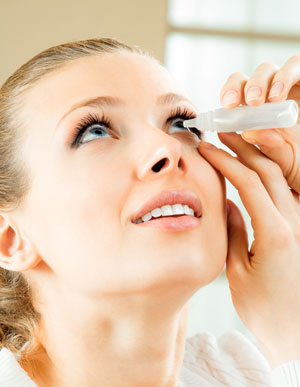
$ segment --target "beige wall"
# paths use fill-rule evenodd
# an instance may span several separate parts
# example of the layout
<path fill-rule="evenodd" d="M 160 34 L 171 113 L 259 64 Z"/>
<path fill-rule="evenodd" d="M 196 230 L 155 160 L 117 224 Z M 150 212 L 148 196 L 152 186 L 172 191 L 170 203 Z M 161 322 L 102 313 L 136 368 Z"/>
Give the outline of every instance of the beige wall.
<path fill-rule="evenodd" d="M 45 1 L 39 0 L 0 0 L 0 84 L 2 84 L 8 76 L 27 60 L 37 53 L 46 48 L 69 40 L 96 37 L 109 37 L 121 39 L 127 43 L 139 45 L 153 53 L 159 60 L 164 61 L 164 53 L 166 25 L 167 0 L 86 0 L 82 1 L 58 0 Z"/>

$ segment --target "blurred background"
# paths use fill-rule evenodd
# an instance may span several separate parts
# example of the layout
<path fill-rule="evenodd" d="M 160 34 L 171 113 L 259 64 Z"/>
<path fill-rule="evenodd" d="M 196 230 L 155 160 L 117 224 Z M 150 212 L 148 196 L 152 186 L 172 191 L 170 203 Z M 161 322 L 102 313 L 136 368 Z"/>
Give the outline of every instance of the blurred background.
<path fill-rule="evenodd" d="M 51 46 L 72 40 L 100 37 L 110 37 L 122 40 L 127 43 L 139 45 L 150 52 L 164 64 L 173 75 L 185 88 L 200 111 L 204 111 L 221 107 L 219 97 L 221 88 L 230 74 L 239 71 L 250 76 L 260 63 L 270 61 L 282 66 L 289 57 L 300 53 L 300 0 L 197 0 L 112 0 L 108 1 L 88 0 L 77 2 L 66 0 L 53 0 L 49 2 L 40 0 L 10 1 L 0 0 L 0 58 L 1 62 L 0 85 L 22 64 L 37 53 Z M 224 271 L 214 282 L 199 290 L 190 301 L 190 311 L 187 336 L 206 330 L 218 336 L 229 330 L 238 330 L 255 342 L 254 337 L 241 322 L 233 307 L 227 280 Z M 249 216 L 244 208 L 234 187 L 227 183 L 228 197 L 239 205 L 247 223 L 250 244 L 253 239 Z M 207 140 L 228 151 L 215 134 L 208 134 Z"/>

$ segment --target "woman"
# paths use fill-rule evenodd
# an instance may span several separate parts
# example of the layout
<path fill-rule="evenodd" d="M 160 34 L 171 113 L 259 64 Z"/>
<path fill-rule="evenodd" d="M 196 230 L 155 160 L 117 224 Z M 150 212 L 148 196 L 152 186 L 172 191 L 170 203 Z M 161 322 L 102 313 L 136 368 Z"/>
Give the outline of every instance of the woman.
<path fill-rule="evenodd" d="M 300 373 L 300 341 L 297 329 L 300 319 L 299 305 L 300 281 L 299 261 L 300 245 L 297 229 L 300 216 L 298 194 L 290 190 L 278 164 L 246 142 L 238 135 L 220 135 L 221 140 L 238 154 L 238 160 L 224 151 L 208 148 L 201 133 L 191 134 L 182 127 L 182 120 L 196 116 L 196 108 L 164 68 L 141 50 L 110 39 L 96 39 L 57 46 L 38 55 L 23 66 L 3 85 L 0 96 L 1 160 L 1 250 L 0 263 L 2 270 L 0 379 L 3 386 L 75 387 L 80 386 L 149 386 L 153 387 L 194 386 L 270 386 L 272 377 L 282 386 L 292 380 L 288 372 L 293 369 Z M 256 336 L 263 348 L 265 357 L 239 333 L 229 333 L 218 340 L 207 332 L 186 340 L 187 302 L 196 291 L 216 278 L 223 269 L 225 262 L 235 307 L 245 324 Z M 249 257 L 246 231 L 239 209 L 229 201 L 228 231 L 224 177 L 228 178 L 237 188 L 252 219 L 255 236 Z M 223 90 L 233 87 L 243 96 L 243 90 L 254 81 L 231 78 Z M 263 71 L 261 84 L 270 80 Z"/>

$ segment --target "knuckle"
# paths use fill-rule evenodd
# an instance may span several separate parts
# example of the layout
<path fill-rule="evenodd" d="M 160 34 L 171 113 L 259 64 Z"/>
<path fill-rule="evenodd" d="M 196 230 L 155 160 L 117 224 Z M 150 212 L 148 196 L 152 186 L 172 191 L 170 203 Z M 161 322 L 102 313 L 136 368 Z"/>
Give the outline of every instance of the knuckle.
<path fill-rule="evenodd" d="M 227 261 L 226 265 L 226 269 L 227 273 L 231 279 L 235 279 L 237 280 L 242 279 L 245 274 L 245 269 L 243 264 L 238 257 L 231 257 L 231 259 Z"/>
<path fill-rule="evenodd" d="M 291 56 L 289 60 L 289 61 L 294 62 L 294 61 L 299 62 L 300 60 L 300 54 L 296 54 L 296 55 Z"/>
<path fill-rule="evenodd" d="M 246 173 L 245 174 L 245 180 L 246 186 L 251 187 L 256 187 L 261 184 L 261 181 L 259 175 L 255 171 L 251 170 L 250 170 Z"/>
<path fill-rule="evenodd" d="M 267 178 L 277 178 L 277 179 L 283 176 L 282 170 L 280 166 L 277 164 L 273 162 L 266 162 L 268 163 L 263 162 L 259 174 Z"/>
<path fill-rule="evenodd" d="M 279 66 L 278 65 L 273 63 L 273 62 L 266 61 L 262 63 L 257 66 L 256 71 L 263 71 L 267 69 L 271 69 L 270 68 L 273 70 L 274 69 L 279 69 Z"/>
<path fill-rule="evenodd" d="M 294 237 L 293 236 L 290 227 L 289 227 L 281 222 L 281 226 L 276 228 L 276 232 L 273 237 L 271 242 L 274 247 L 278 249 L 285 249 L 290 246 L 293 242 Z"/>

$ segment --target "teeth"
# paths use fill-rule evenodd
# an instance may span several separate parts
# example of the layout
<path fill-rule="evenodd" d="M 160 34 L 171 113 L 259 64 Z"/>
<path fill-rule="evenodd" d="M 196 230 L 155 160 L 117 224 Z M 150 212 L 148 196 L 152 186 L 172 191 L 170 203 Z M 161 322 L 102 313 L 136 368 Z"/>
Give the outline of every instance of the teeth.
<path fill-rule="evenodd" d="M 155 209 L 151 211 L 152 218 L 153 217 L 155 217 L 156 218 L 161 216 L 162 214 L 162 212 L 160 208 L 155 208 Z"/>
<path fill-rule="evenodd" d="M 183 215 L 185 214 L 187 215 L 194 216 L 194 210 L 189 207 L 190 206 L 179 204 L 176 204 L 172 205 L 165 205 L 160 208 L 156 208 L 154 209 L 150 212 L 146 214 L 141 218 L 137 220 L 137 224 L 144 222 L 146 222 L 152 219 L 152 217 L 157 218 L 161 216 Z"/>
<path fill-rule="evenodd" d="M 190 208 L 186 205 L 184 205 L 184 211 L 186 215 L 189 215 L 194 216 L 194 210 Z"/>
<path fill-rule="evenodd" d="M 168 216 L 173 215 L 173 213 L 171 205 L 166 205 L 161 207 L 162 215 L 163 216 Z"/>
<path fill-rule="evenodd" d="M 144 222 L 150 220 L 152 218 L 151 213 L 149 213 L 145 214 L 142 218 L 142 219 Z"/>
<path fill-rule="evenodd" d="M 172 206 L 173 210 L 176 215 L 185 214 L 183 206 L 180 204 L 176 204 Z"/>

